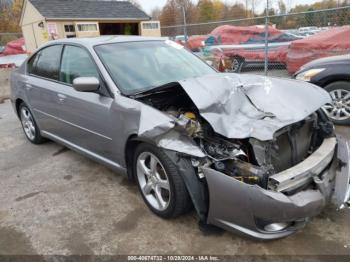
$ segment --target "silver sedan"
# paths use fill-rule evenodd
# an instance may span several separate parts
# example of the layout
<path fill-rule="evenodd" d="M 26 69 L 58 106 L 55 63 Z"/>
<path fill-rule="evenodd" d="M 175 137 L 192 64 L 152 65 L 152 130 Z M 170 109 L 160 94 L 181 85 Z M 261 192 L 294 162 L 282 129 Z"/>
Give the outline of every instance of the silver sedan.
<path fill-rule="evenodd" d="M 160 38 L 124 37 L 101 37 L 88 39 L 68 39 L 51 42 L 37 50 L 11 77 L 13 107 L 22 124 L 25 135 L 32 144 L 40 144 L 49 139 L 55 141 L 108 166 L 136 181 L 145 202 L 151 211 L 163 218 L 176 217 L 194 208 L 202 225 L 214 225 L 232 231 L 238 231 L 255 238 L 270 239 L 285 237 L 295 232 L 314 216 L 320 213 L 329 202 L 341 209 L 349 202 L 350 153 L 349 143 L 335 136 L 333 125 L 321 109 L 330 99 L 329 94 L 317 86 L 299 81 L 250 75 L 220 74 L 197 57 L 174 42 Z"/>

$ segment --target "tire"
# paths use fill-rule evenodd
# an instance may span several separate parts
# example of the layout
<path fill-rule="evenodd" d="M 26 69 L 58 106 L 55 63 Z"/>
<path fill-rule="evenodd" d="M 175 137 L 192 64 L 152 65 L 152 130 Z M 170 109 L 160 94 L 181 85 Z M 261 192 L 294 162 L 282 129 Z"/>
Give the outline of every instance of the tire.
<path fill-rule="evenodd" d="M 323 108 L 328 117 L 337 125 L 350 125 L 350 82 L 344 81 L 339 81 L 328 84 L 324 89 L 329 92 L 333 100 L 333 104 L 327 105 Z"/>
<path fill-rule="evenodd" d="M 144 201 L 151 211 L 161 218 L 175 218 L 189 211 L 192 207 L 192 203 L 181 175 L 173 161 L 166 155 L 162 149 L 152 145 L 143 143 L 138 146 L 135 152 L 133 164 L 133 170 L 137 184 Z M 151 169 L 151 162 L 155 168 Z M 169 182 L 167 185 L 165 181 Z M 155 173 L 154 170 L 158 170 Z"/>
<path fill-rule="evenodd" d="M 19 107 L 19 115 L 24 133 L 27 139 L 32 143 L 37 145 L 41 144 L 45 142 L 45 139 L 41 136 L 40 131 L 35 120 L 33 115 L 28 107 L 25 103 L 21 103 Z"/>
<path fill-rule="evenodd" d="M 236 73 L 242 72 L 241 71 L 244 63 L 244 59 L 240 57 L 233 57 L 232 60 L 231 70 L 229 71 Z"/>

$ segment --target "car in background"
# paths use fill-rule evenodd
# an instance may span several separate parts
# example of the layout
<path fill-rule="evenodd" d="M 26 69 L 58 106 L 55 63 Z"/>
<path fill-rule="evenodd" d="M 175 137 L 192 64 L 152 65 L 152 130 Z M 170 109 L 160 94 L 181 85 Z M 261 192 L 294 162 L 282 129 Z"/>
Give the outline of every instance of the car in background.
<path fill-rule="evenodd" d="M 15 40 L 11 41 L 5 45 L 1 51 L 1 47 L 0 49 L 0 68 L 13 68 L 18 67 L 25 61 L 27 57 L 24 38 L 20 38 Z"/>
<path fill-rule="evenodd" d="M 324 109 L 328 116 L 334 123 L 342 125 L 350 125 L 350 54 L 347 55 L 335 56 L 315 60 L 303 66 L 294 76 L 296 79 L 306 81 L 317 85 L 329 92 L 332 98 L 332 103 L 325 106 Z"/>
<path fill-rule="evenodd" d="M 237 26 L 225 25 L 215 28 L 204 40 L 204 36 L 194 37 L 189 39 L 188 46 L 192 50 L 204 49 L 207 54 L 212 57 L 215 66 L 219 71 L 232 72 L 239 72 L 244 68 L 259 67 L 263 66 L 265 58 L 265 26 Z M 287 33 L 270 26 L 268 29 L 268 38 L 269 50 L 268 54 L 269 65 L 285 67 L 285 62 L 289 45 L 293 41 L 300 39 L 300 37 Z"/>
<path fill-rule="evenodd" d="M 298 29 L 299 34 L 300 34 L 306 37 L 309 36 L 315 35 L 316 34 L 322 31 L 321 30 L 321 29 L 315 26 L 311 26 L 309 27 L 302 27 Z"/>
<path fill-rule="evenodd" d="M 309 37 L 291 42 L 287 52 L 286 63 L 288 72 L 292 75 L 300 69 L 304 65 L 316 59 L 326 57 L 346 54 L 350 53 L 350 26 L 344 26 L 340 27 L 332 28 Z"/>
<path fill-rule="evenodd" d="M 288 34 L 300 39 L 304 38 L 305 36 L 304 34 L 299 32 L 298 30 L 294 29 L 290 29 L 288 30 L 283 30 L 284 33 Z"/>
<path fill-rule="evenodd" d="M 179 44 L 184 45 L 186 44 L 186 39 L 187 41 L 188 37 L 184 35 L 178 35 L 174 37 L 174 41 Z"/>

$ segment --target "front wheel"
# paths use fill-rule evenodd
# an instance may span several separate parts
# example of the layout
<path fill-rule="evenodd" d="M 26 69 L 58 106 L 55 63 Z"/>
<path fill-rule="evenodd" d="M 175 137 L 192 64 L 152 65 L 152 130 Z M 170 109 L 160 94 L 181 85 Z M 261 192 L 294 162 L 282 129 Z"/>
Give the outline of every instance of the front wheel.
<path fill-rule="evenodd" d="M 163 218 L 169 218 L 176 217 L 188 211 L 192 205 L 188 192 L 181 176 L 176 166 L 173 162 L 160 148 L 147 144 L 140 144 L 136 150 L 134 161 L 134 171 L 139 189 L 145 202 L 152 212 Z"/>
<path fill-rule="evenodd" d="M 325 90 L 329 92 L 332 98 L 332 103 L 327 105 L 323 108 L 326 113 L 331 120 L 336 124 L 341 125 L 350 125 L 350 82 L 343 81 L 339 81 L 330 84 L 325 87 Z"/>

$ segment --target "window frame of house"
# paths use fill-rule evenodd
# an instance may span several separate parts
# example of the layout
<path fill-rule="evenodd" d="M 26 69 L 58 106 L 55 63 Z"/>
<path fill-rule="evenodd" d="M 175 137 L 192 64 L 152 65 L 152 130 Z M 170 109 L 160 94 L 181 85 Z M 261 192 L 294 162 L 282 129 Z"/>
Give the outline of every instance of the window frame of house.
<path fill-rule="evenodd" d="M 160 26 L 160 23 L 157 21 L 151 21 L 147 22 L 143 22 L 142 25 L 142 30 L 159 30 Z M 156 25 L 156 27 L 152 26 L 155 25 Z"/>
<path fill-rule="evenodd" d="M 76 29 L 74 24 L 64 24 L 64 32 L 67 34 L 71 34 L 76 32 Z M 69 31 L 66 30 L 66 27 L 70 27 Z M 70 30 L 70 29 L 72 29 L 74 30 Z"/>
<path fill-rule="evenodd" d="M 76 25 L 76 30 L 79 32 L 99 32 L 99 27 L 98 22 L 77 22 Z M 84 26 L 88 25 L 86 26 L 92 25 L 96 27 L 96 30 L 81 30 L 81 27 L 79 26 L 83 26 L 86 25 Z"/>

